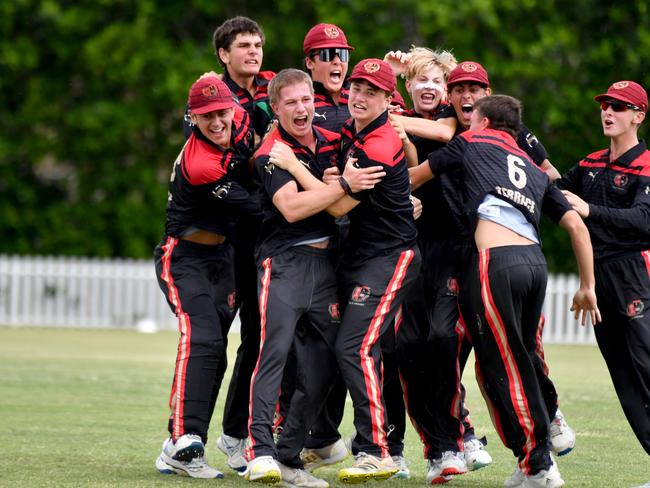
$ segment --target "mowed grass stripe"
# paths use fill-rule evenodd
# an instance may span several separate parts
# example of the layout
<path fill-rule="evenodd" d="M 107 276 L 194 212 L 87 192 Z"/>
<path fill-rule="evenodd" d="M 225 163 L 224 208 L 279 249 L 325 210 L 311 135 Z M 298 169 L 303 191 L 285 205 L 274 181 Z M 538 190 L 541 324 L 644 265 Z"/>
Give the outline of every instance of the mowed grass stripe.
<path fill-rule="evenodd" d="M 208 456 L 212 464 L 226 473 L 224 480 L 196 480 L 158 474 L 153 465 L 166 433 L 167 404 L 177 344 L 177 333 L 142 334 L 120 330 L 38 329 L 0 327 L 0 415 L 3 431 L 0 453 L 0 487 L 118 487 L 205 486 L 242 487 L 250 485 L 227 467 L 225 458 L 213 445 L 220 431 L 221 417 L 230 368 L 224 381 L 211 428 Z M 575 452 L 559 459 L 559 466 L 568 487 L 632 487 L 650 480 L 650 462 L 631 431 L 621 410 L 604 363 L 596 347 L 551 345 L 546 348 L 551 375 L 559 390 L 562 409 L 567 419 L 579 435 Z M 449 487 L 501 487 L 514 468 L 514 457 L 501 444 L 490 422 L 485 405 L 474 380 L 473 367 L 469 364 L 464 377 L 472 419 L 480 436 L 487 435 L 494 465 L 454 479 Z M 412 427 L 408 425 L 405 454 L 411 462 L 412 479 L 383 482 L 386 488 L 401 486 L 423 486 L 425 482 L 425 462 L 422 458 L 422 447 Z M 336 468 L 323 468 L 316 473 L 334 485 L 344 486 L 336 480 Z M 353 432 L 351 404 L 341 429 L 345 436 Z M 239 336 L 231 335 L 228 357 L 232 366 Z"/>

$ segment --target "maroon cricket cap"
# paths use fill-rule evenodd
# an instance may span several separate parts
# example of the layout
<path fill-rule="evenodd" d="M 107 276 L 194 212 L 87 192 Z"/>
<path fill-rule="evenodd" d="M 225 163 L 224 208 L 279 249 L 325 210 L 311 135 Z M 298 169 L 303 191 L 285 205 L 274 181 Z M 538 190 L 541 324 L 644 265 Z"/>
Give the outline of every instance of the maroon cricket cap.
<path fill-rule="evenodd" d="M 350 81 L 363 80 L 380 89 L 392 94 L 396 87 L 396 77 L 390 65 L 386 62 L 377 58 L 367 58 L 356 64 L 349 78 Z"/>
<path fill-rule="evenodd" d="M 309 54 L 310 51 L 322 48 L 341 48 L 353 50 L 354 48 L 349 45 L 343 30 L 334 24 L 320 23 L 310 29 L 306 35 L 303 44 L 303 50 L 305 54 Z"/>
<path fill-rule="evenodd" d="M 463 61 L 456 66 L 450 73 L 448 77 L 447 84 L 448 88 L 457 83 L 466 82 L 474 82 L 489 87 L 490 84 L 487 72 L 480 63 L 472 61 Z"/>
<path fill-rule="evenodd" d="M 206 76 L 196 81 L 192 86 L 189 92 L 188 101 L 188 105 L 191 112 L 197 114 L 204 114 L 213 111 L 226 109 L 234 106 L 234 102 L 233 97 L 227 85 L 221 80 L 214 76 Z"/>
<path fill-rule="evenodd" d="M 633 81 L 619 81 L 614 83 L 608 88 L 607 93 L 596 96 L 595 99 L 600 102 L 605 99 L 612 99 L 632 104 L 640 108 L 644 112 L 646 112 L 648 108 L 648 97 L 644 87 Z"/>

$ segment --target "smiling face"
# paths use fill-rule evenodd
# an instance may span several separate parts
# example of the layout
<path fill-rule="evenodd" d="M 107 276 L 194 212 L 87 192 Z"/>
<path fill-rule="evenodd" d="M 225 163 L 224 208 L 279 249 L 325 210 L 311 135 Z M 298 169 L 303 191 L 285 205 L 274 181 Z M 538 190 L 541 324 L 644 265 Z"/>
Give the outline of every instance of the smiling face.
<path fill-rule="evenodd" d="M 385 91 L 375 87 L 367 82 L 359 80 L 351 83 L 350 91 L 348 101 L 348 107 L 351 115 L 354 119 L 357 132 L 364 128 L 383 113 L 387 109 L 391 99 L 390 95 Z"/>
<path fill-rule="evenodd" d="M 417 113 L 422 114 L 435 110 L 443 99 L 446 90 L 446 86 L 442 69 L 438 66 L 432 66 L 429 70 L 421 72 L 411 79 L 406 81 L 406 87 L 410 95 Z"/>
<path fill-rule="evenodd" d="M 604 100 L 605 103 L 601 104 L 601 119 L 604 135 L 611 138 L 616 138 L 625 134 L 629 131 L 636 133 L 638 126 L 645 118 L 645 113 L 643 112 L 627 108 L 622 111 L 615 111 L 607 102 L 617 103 L 617 100 Z M 602 107 L 607 105 L 607 108 L 603 110 Z"/>
<path fill-rule="evenodd" d="M 314 115 L 314 100 L 313 95 L 308 84 L 304 82 L 300 82 L 283 87 L 279 92 L 278 101 L 272 104 L 272 108 L 276 115 L 281 126 L 292 136 L 305 145 L 305 138 L 311 137 L 312 133 L 312 122 Z"/>
<path fill-rule="evenodd" d="M 201 114 L 190 114 L 192 122 L 196 125 L 204 136 L 213 143 L 223 147 L 228 147 L 230 144 L 232 121 L 234 116 L 234 108 L 217 110 Z"/>
<path fill-rule="evenodd" d="M 326 62 L 319 59 L 318 55 L 310 57 L 306 58 L 305 64 L 307 69 L 311 71 L 312 79 L 323 84 L 328 93 L 338 93 L 342 88 L 348 69 L 348 62 L 342 62 L 337 54 L 331 61 Z"/>
<path fill-rule="evenodd" d="M 259 73 L 263 59 L 263 43 L 261 38 L 258 34 L 248 33 L 239 33 L 228 49 L 220 48 L 218 53 L 221 60 L 226 65 L 231 77 L 236 78 L 248 77 L 256 75 Z"/>
<path fill-rule="evenodd" d="M 449 100 L 455 110 L 460 124 L 467 130 L 470 126 L 474 103 L 478 100 L 491 94 L 491 90 L 479 84 L 471 82 L 462 82 L 453 85 L 449 90 Z"/>

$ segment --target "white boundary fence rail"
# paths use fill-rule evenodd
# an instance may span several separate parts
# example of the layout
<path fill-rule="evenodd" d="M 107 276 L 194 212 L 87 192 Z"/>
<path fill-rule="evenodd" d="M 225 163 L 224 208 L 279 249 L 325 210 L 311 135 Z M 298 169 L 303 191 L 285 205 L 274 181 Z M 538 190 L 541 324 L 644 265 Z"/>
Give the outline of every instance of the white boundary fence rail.
<path fill-rule="evenodd" d="M 176 329 L 176 322 L 158 286 L 155 275 L 153 260 L 144 260 L 50 257 L 25 257 L 0 255 L 0 325 L 21 326 L 38 326 L 134 329 L 144 321 L 153 322 L 160 329 Z M 578 277 L 570 275 L 550 275 L 544 312 L 546 319 L 543 339 L 548 342 L 585 344 L 596 343 L 591 326 L 581 327 L 574 319 L 569 309 L 572 296 L 578 285 Z"/>

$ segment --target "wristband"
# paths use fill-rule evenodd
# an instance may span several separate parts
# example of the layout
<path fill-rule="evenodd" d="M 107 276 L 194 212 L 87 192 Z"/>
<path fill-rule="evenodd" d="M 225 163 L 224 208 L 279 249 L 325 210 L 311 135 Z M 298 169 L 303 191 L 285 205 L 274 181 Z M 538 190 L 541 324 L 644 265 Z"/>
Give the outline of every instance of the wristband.
<path fill-rule="evenodd" d="M 341 177 L 337 178 L 340 185 L 343 189 L 346 194 L 348 195 L 352 195 L 352 190 L 349 184 L 345 179 L 342 175 Z"/>

